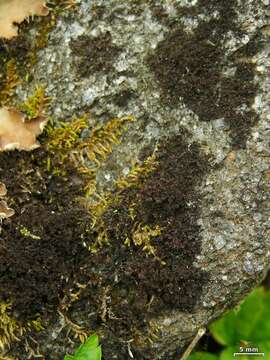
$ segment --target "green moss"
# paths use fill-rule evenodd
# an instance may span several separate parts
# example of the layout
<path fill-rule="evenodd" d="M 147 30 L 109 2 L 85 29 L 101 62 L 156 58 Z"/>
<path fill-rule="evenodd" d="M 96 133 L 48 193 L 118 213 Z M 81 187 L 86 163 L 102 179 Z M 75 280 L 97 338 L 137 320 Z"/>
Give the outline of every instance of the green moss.
<path fill-rule="evenodd" d="M 46 91 L 44 86 L 37 86 L 35 92 L 32 96 L 28 97 L 26 101 L 21 104 L 20 103 L 19 109 L 23 112 L 24 112 L 27 117 L 28 120 L 36 118 L 42 114 L 46 108 L 48 104 L 49 99 L 46 95 Z"/>
<path fill-rule="evenodd" d="M 17 340 L 24 335 L 24 333 L 33 329 L 36 331 L 42 331 L 43 327 L 39 318 L 29 321 L 24 324 L 13 317 L 10 313 L 12 307 L 12 303 L 7 303 L 1 302 L 0 305 L 0 356 L 4 354 L 6 349 L 10 347 L 13 342 Z"/>
<path fill-rule="evenodd" d="M 25 237 L 29 237 L 33 239 L 34 240 L 39 240 L 41 239 L 40 236 L 39 236 L 32 234 L 30 230 L 23 226 L 22 226 L 20 230 L 21 235 Z"/>
<path fill-rule="evenodd" d="M 117 190 L 123 190 L 132 187 L 138 187 L 142 180 L 146 178 L 149 174 L 155 170 L 158 164 L 158 163 L 155 156 L 156 155 L 156 151 L 154 151 L 153 154 L 148 157 L 144 160 L 142 164 L 135 162 L 132 167 L 127 176 L 117 179 L 116 184 Z"/>
<path fill-rule="evenodd" d="M 135 225 L 132 231 L 132 240 L 135 246 L 138 246 L 149 255 L 153 256 L 156 260 L 160 261 L 162 265 L 163 265 L 167 264 L 158 256 L 157 255 L 157 250 L 151 241 L 152 238 L 156 238 L 161 235 L 162 230 L 159 225 L 155 225 L 152 229 L 149 225 L 135 224 Z M 125 244 L 128 244 L 130 247 L 130 239 L 127 237 L 126 241 L 125 239 Z"/>
<path fill-rule="evenodd" d="M 45 129 L 45 133 L 48 137 L 47 146 L 48 150 L 53 152 L 57 152 L 66 153 L 72 149 L 76 148 L 78 146 L 80 139 L 80 135 L 83 129 L 87 128 L 88 126 L 86 115 L 82 117 L 73 119 L 71 122 L 61 122 L 59 127 L 55 127 L 51 121 Z"/>
<path fill-rule="evenodd" d="M 0 105 L 3 106 L 8 104 L 8 103 L 13 97 L 15 93 L 16 88 L 21 82 L 20 76 L 19 75 L 17 69 L 16 61 L 14 59 L 10 59 L 12 60 L 9 60 L 5 63 L 1 81 L 2 83 L 0 93 Z"/>
<path fill-rule="evenodd" d="M 92 218 L 92 222 L 91 226 L 92 232 L 96 234 L 94 242 L 89 246 L 89 250 L 94 253 L 95 253 L 105 245 L 109 245 L 111 243 L 108 236 L 106 226 L 103 219 L 103 215 L 111 208 L 117 207 L 122 202 L 125 195 L 124 190 L 130 189 L 134 189 L 138 190 L 142 185 L 144 180 L 154 171 L 158 164 L 155 158 L 156 150 L 140 164 L 135 161 L 128 175 L 117 179 L 115 184 L 115 188 L 113 191 L 99 194 L 93 193 L 93 198 L 90 204 L 87 206 Z M 125 236 L 123 236 L 123 244 L 129 247 L 131 243 L 138 245 L 142 245 L 142 248 L 149 254 L 155 255 L 155 251 L 150 241 L 151 237 L 159 235 L 160 229 L 157 225 L 154 229 L 152 229 L 146 225 L 138 224 L 134 222 L 134 230 L 133 235 L 128 234 L 128 232 L 124 232 Z M 131 222 L 135 221 L 136 214 L 136 202 L 131 202 L 128 206 L 126 214 Z"/>
<path fill-rule="evenodd" d="M 119 144 L 123 132 L 127 130 L 127 124 L 135 119 L 130 116 L 109 120 L 105 125 L 92 127 L 91 133 L 88 138 L 82 139 L 80 136 L 83 130 L 89 127 L 87 116 L 86 114 L 80 118 L 74 119 L 70 122 L 61 122 L 60 127 L 56 127 L 50 123 L 46 129 L 46 134 L 48 138 L 47 143 L 47 148 L 51 156 L 48 158 L 47 165 L 49 171 L 51 170 L 55 173 L 61 173 L 62 164 L 65 162 L 70 162 L 78 169 L 79 173 L 83 175 L 86 181 L 85 186 L 85 192 L 87 196 L 93 195 L 96 190 L 96 174 L 102 163 L 104 163 L 113 150 L 114 145 Z"/>

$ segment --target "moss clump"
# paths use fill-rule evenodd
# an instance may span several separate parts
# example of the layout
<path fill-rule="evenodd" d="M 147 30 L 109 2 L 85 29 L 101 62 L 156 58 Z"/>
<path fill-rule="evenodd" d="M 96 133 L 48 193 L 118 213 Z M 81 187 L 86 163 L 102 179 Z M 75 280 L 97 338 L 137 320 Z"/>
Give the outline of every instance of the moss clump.
<path fill-rule="evenodd" d="M 12 304 L 8 303 L 1 302 L 0 305 L 0 351 L 4 351 L 5 349 L 10 348 L 13 341 L 18 340 L 18 337 L 20 337 L 26 332 L 34 329 L 36 331 L 42 331 L 43 327 L 39 318 L 35 319 L 36 320 L 29 321 L 24 324 L 13 317 L 12 317 L 10 313 L 12 308 Z"/>
<path fill-rule="evenodd" d="M 164 262 L 156 255 L 157 251 L 155 247 L 152 245 L 151 240 L 154 238 L 156 238 L 161 235 L 161 229 L 159 225 L 157 225 L 153 228 L 152 228 L 148 225 L 137 224 L 134 228 L 132 232 L 132 240 L 135 246 L 139 246 L 143 248 L 141 249 L 158 260 L 165 266 L 165 262 Z M 125 243 L 129 246 L 131 246 L 131 242 L 129 238 L 126 238 Z"/>
<path fill-rule="evenodd" d="M 130 116 L 117 119 L 113 119 L 102 126 L 93 127 L 88 139 L 80 136 L 83 130 L 89 127 L 87 115 L 67 123 L 61 123 L 59 128 L 49 124 L 42 138 L 46 145 L 32 153 L 1 153 L 0 179 L 8 185 L 9 202 L 16 211 L 11 222 L 5 221 L 2 227 L 1 240 L 5 250 L 1 253 L 0 280 L 1 291 L 0 298 L 2 302 L 10 302 L 10 319 L 16 318 L 28 330 L 27 324 L 31 323 L 34 330 L 39 316 L 49 322 L 50 312 L 53 308 L 55 317 L 57 307 L 66 310 L 77 300 L 85 286 L 80 274 L 80 267 L 89 261 L 88 245 L 92 236 L 90 229 L 92 221 L 88 209 L 78 203 L 78 198 L 84 198 L 86 192 L 89 188 L 89 181 L 95 181 L 96 172 L 103 161 L 107 159 L 115 144 L 119 143 L 122 134 L 127 128 L 127 124 L 134 119 Z M 36 116 L 41 110 L 45 92 L 38 89 L 37 93 L 23 104 L 24 110 Z M 79 292 L 72 291 L 80 286 Z M 90 170 L 85 171 L 89 165 Z"/>
<path fill-rule="evenodd" d="M 20 103 L 19 109 L 26 115 L 29 120 L 36 118 L 42 114 L 45 110 L 48 104 L 49 99 L 46 95 L 46 90 L 44 86 L 37 86 L 35 92 L 32 96 L 28 97 L 26 101 L 21 104 Z"/>
<path fill-rule="evenodd" d="M 70 162 L 72 157 L 74 153 L 79 151 L 78 147 L 82 143 L 80 136 L 83 130 L 87 128 L 88 126 L 87 116 L 85 115 L 80 118 L 76 118 L 69 122 L 61 122 L 59 127 L 55 127 L 53 123 L 50 121 L 45 130 L 45 136 L 48 138 L 46 146 L 48 151 L 48 155 L 46 163 L 47 168 L 48 172 L 52 172 L 56 175 L 66 175 L 66 169 L 65 165 Z"/>
<path fill-rule="evenodd" d="M 0 92 L 0 106 L 8 105 L 6 104 L 11 100 L 14 95 L 17 86 L 20 84 L 21 80 L 19 75 L 17 71 L 17 68 L 15 60 L 11 59 L 6 62 L 4 66 L 4 70 L 2 74 L 0 74 L 0 83 L 1 87 Z"/>
<path fill-rule="evenodd" d="M 103 216 L 109 208 L 117 207 L 123 200 L 123 196 L 125 196 L 124 189 L 138 189 L 142 184 L 142 180 L 146 178 L 156 168 L 157 164 L 155 160 L 155 151 L 140 164 L 135 162 L 132 167 L 128 175 L 124 177 L 120 177 L 116 180 L 115 187 L 115 191 L 100 194 L 94 193 L 94 198 L 87 206 L 92 218 L 91 229 L 97 235 L 94 237 L 95 241 L 89 246 L 89 250 L 95 254 L 99 249 L 105 245 L 109 245 L 110 241 L 107 232 L 106 226 L 104 222 Z M 155 253 L 153 247 L 150 251 L 150 242 L 149 240 L 151 236 L 156 236 L 152 232 L 158 231 L 145 227 L 145 233 L 139 231 L 145 240 L 145 246 L 147 238 L 147 245 L 145 249 L 149 252 Z M 136 203 L 130 203 L 127 210 L 131 220 L 135 220 Z M 124 231 L 122 239 L 127 246 L 131 241 L 128 233 Z M 146 235 L 149 229 L 150 234 Z M 132 242 L 136 243 L 136 240 Z"/>
<path fill-rule="evenodd" d="M 0 178 L 8 185 L 9 203 L 17 212 L 11 221 L 4 221 L 2 233 L 3 251 L 0 269 L 1 302 L 11 303 L 9 311 L 11 317 L 25 325 L 40 318 L 48 323 L 55 320 L 56 310 L 61 311 L 64 320 L 74 312 L 79 315 L 85 328 L 100 330 L 108 340 L 104 347 L 104 354 L 110 354 L 109 344 L 134 338 L 131 351 L 140 358 L 142 344 L 153 341 L 158 331 L 152 329 L 151 320 L 161 311 L 175 309 L 190 311 L 195 306 L 207 277 L 205 273 L 193 267 L 194 258 L 200 251 L 200 229 L 197 224 L 200 208 L 200 195 L 197 189 L 208 167 L 207 160 L 195 144 L 189 145 L 184 141 L 189 135 L 185 133 L 163 141 L 160 146 L 140 163 L 134 163 L 128 175 L 116 181 L 114 190 L 110 193 L 100 194 L 95 190 L 87 206 L 81 206 L 78 200 L 84 198 L 86 186 L 91 179 L 95 181 L 98 170 L 120 139 L 132 117 L 127 117 L 120 119 L 114 119 L 99 127 L 93 127 L 88 137 L 80 136 L 88 123 L 87 118 L 74 120 L 55 129 L 50 125 L 43 139 L 47 139 L 47 148 L 37 150 L 33 153 L 21 153 L 1 154 Z M 65 170 L 61 176 L 54 174 L 54 165 L 49 169 L 44 165 L 53 154 L 52 163 L 58 165 L 63 153 L 66 157 L 62 165 Z M 126 358 L 125 348 L 119 350 L 120 358 Z M 90 173 L 83 174 L 82 168 L 89 166 Z M 37 340 L 40 336 L 36 333 L 31 335 Z M 82 330 L 73 325 L 75 331 Z"/>
<path fill-rule="evenodd" d="M 39 240 L 41 239 L 40 236 L 38 236 L 34 234 L 32 234 L 30 230 L 23 226 L 22 226 L 20 230 L 21 235 L 25 237 L 29 237 L 35 240 Z"/>
<path fill-rule="evenodd" d="M 139 164 L 135 162 L 131 168 L 127 176 L 117 179 L 116 184 L 117 190 L 123 190 L 129 188 L 135 187 L 136 188 L 141 185 L 142 179 L 144 179 L 156 169 L 158 165 L 158 163 L 156 159 L 156 149 L 152 154 L 147 157 L 142 163 L 143 164 Z"/>
<path fill-rule="evenodd" d="M 200 231 L 197 221 L 200 214 L 200 195 L 198 188 L 204 175 L 209 169 L 208 161 L 196 144 L 189 145 L 184 141 L 190 135 L 183 131 L 182 134 L 163 141 L 159 148 L 140 165 L 136 164 L 125 179 L 120 179 L 116 182 L 114 191 L 100 195 L 95 202 L 89 205 L 89 210 L 92 216 L 92 226 L 89 230 L 89 247 L 94 254 L 84 271 L 85 275 L 91 268 L 93 282 L 88 284 L 70 310 L 81 313 L 87 304 L 95 315 L 90 323 L 93 328 L 96 324 L 100 324 L 105 337 L 110 339 L 104 345 L 104 356 L 110 356 L 110 343 L 122 340 L 134 339 L 131 345 L 133 354 L 140 358 L 142 354 L 141 349 L 143 345 L 151 343 L 158 332 L 151 328 L 151 319 L 162 311 L 176 309 L 189 312 L 193 310 L 207 280 L 207 274 L 193 266 L 196 255 L 200 253 L 201 242 Z M 124 359 L 127 354 L 125 349 L 119 348 L 119 358 Z"/>
<path fill-rule="evenodd" d="M 127 238 L 135 240 L 139 232 L 140 241 L 147 238 L 151 233 L 147 233 L 147 229 L 163 229 L 155 233 L 155 237 L 151 241 L 151 248 L 155 256 L 151 259 L 147 259 L 141 252 L 126 262 L 126 266 L 145 290 L 154 289 L 153 294 L 156 298 L 156 306 L 160 307 L 161 303 L 186 309 L 192 308 L 200 291 L 205 275 L 198 270 L 192 267 L 192 263 L 195 259 L 195 255 L 200 252 L 200 245 L 199 228 L 196 223 L 199 212 L 200 199 L 195 189 L 208 167 L 207 162 L 197 146 L 192 144 L 188 152 L 184 140 L 184 135 L 172 139 L 158 150 L 156 155 L 157 167 L 145 179 L 141 179 L 141 186 L 127 187 L 121 194 L 121 199 L 118 204 L 113 204 L 103 215 L 103 220 L 112 244 L 116 241 L 124 243 Z M 157 257 L 163 260 L 161 265 L 154 261 Z M 146 230 L 146 234 L 140 233 L 142 229 Z M 135 223 L 139 224 L 138 228 L 134 227 Z M 155 308 L 155 301 L 151 306 Z M 183 276 L 187 280 L 183 282 Z M 185 267 L 189 269 L 187 273 Z M 177 289 L 181 289 L 179 294 Z"/>
<path fill-rule="evenodd" d="M 70 179 L 49 175 L 42 165 L 46 154 L 42 150 L 38 150 L 34 153 L 21 153 L 1 154 L 0 178 L 7 184 L 10 198 L 10 202 L 15 210 L 15 214 L 10 222 L 4 222 L 2 226 L 1 239 L 3 249 L 1 253 L 0 280 L 1 290 L 0 297 L 2 302 L 10 301 L 12 305 L 12 314 L 16 313 L 18 318 L 25 323 L 30 320 L 35 320 L 37 314 L 44 314 L 48 311 L 48 307 L 56 307 L 66 287 L 76 271 L 80 259 L 87 257 L 88 253 L 83 244 L 83 238 L 86 233 L 90 220 L 87 212 L 77 204 L 75 197 L 82 195 L 80 185 L 74 185 Z M 76 171 L 70 167 L 67 176 L 76 176 Z"/>
<path fill-rule="evenodd" d="M 120 143 L 121 136 L 127 129 L 127 124 L 135 119 L 131 116 L 112 119 L 103 125 L 93 127 L 90 134 L 86 139 L 80 136 L 83 130 L 89 127 L 87 114 L 82 117 L 75 119 L 68 123 L 61 122 L 60 127 L 56 127 L 51 124 L 48 125 L 46 133 L 49 138 L 47 148 L 50 154 L 47 160 L 47 168 L 57 174 L 63 173 L 63 169 L 62 164 L 66 162 L 71 162 L 77 168 L 79 173 L 83 175 L 86 182 L 84 187 L 87 196 L 93 195 L 96 190 L 96 174 L 101 165 L 113 151 L 113 146 Z"/>

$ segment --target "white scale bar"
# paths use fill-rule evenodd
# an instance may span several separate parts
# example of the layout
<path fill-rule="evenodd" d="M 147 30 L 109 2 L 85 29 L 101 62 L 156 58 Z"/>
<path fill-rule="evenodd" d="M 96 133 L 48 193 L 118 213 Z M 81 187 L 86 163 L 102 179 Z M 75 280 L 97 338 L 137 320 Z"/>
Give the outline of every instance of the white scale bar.
<path fill-rule="evenodd" d="M 240 353 L 236 353 L 232 354 L 235 356 L 242 355 L 248 355 L 250 356 L 255 355 L 262 356 L 266 355 L 263 353 L 255 352 L 251 353 L 253 352 L 248 353 L 242 352 Z"/>

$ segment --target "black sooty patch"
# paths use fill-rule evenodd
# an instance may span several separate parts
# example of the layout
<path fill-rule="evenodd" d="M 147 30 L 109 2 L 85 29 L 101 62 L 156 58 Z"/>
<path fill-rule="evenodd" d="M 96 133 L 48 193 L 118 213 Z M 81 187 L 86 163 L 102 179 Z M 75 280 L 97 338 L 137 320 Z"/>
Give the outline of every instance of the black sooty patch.
<path fill-rule="evenodd" d="M 146 178 L 139 181 L 140 185 L 123 190 L 121 194 L 121 202 L 111 207 L 104 213 L 103 218 L 110 241 L 110 247 L 103 247 L 92 261 L 98 261 L 92 268 L 100 268 L 98 275 L 100 288 L 108 289 L 106 296 L 110 297 L 110 312 L 106 316 L 106 322 L 113 334 L 126 338 L 143 329 L 148 320 L 162 311 L 176 309 L 186 312 L 192 311 L 198 302 L 204 287 L 208 280 L 208 274 L 192 264 L 201 250 L 201 229 L 197 222 L 200 215 L 201 199 L 198 188 L 204 176 L 209 170 L 208 160 L 195 143 L 189 146 L 185 140 L 188 136 L 186 132 L 180 134 L 164 141 L 157 154 L 158 167 Z M 134 237 L 134 229 L 139 223 L 153 229 L 158 225 L 161 229 L 160 235 L 152 239 L 151 243 L 155 249 L 158 259 L 144 251 L 142 246 L 136 246 L 133 242 L 128 247 L 125 239 Z M 97 294 L 96 288 L 90 288 L 89 293 L 94 294 L 95 298 L 101 298 L 103 294 Z M 131 206 L 134 210 L 133 216 L 129 215 Z M 111 351 L 104 346 L 104 353 Z M 132 350 L 136 349 L 135 342 Z"/>
<path fill-rule="evenodd" d="M 115 250 L 119 255 L 123 264 L 120 268 L 119 276 L 136 289 L 134 302 L 140 302 L 144 299 L 154 298 L 151 308 L 153 312 L 161 308 L 178 308 L 184 311 L 190 311 L 196 303 L 200 295 L 204 283 L 207 278 L 206 274 L 192 265 L 196 255 L 200 253 L 201 245 L 200 228 L 197 223 L 200 206 L 200 196 L 196 189 L 205 173 L 209 168 L 207 160 L 197 145 L 193 143 L 189 148 L 185 142 L 183 134 L 167 140 L 158 151 L 157 158 L 159 164 L 157 168 L 143 183 L 139 189 L 130 189 L 124 190 L 122 203 L 108 210 L 103 217 Z M 160 261 L 148 256 L 135 246 L 131 249 L 122 246 L 127 233 L 131 239 L 134 223 L 146 224 L 153 229 L 158 224 L 162 230 L 160 235 L 153 240 L 153 245 L 157 250 L 157 256 L 167 264 L 163 266 Z M 137 204 L 134 217 L 130 217 L 128 210 L 131 204 Z"/>
<path fill-rule="evenodd" d="M 34 318 L 39 314 L 44 314 L 51 310 L 56 310 L 60 300 L 64 295 L 64 290 L 68 289 L 80 267 L 80 262 L 89 254 L 82 244 L 82 240 L 89 221 L 88 213 L 77 204 L 75 197 L 81 194 L 81 187 L 72 183 L 72 177 L 77 173 L 70 169 L 69 179 L 47 174 L 42 165 L 46 158 L 39 149 L 35 154 L 39 154 L 37 162 L 33 154 L 13 152 L 9 154 L 0 154 L 0 179 L 7 185 L 9 198 L 8 203 L 15 211 L 15 215 L 3 222 L 0 237 L 0 284 L 1 290 L 0 301 L 12 302 L 12 315 L 24 320 Z"/>
<path fill-rule="evenodd" d="M 204 11 L 204 13 L 211 14 L 215 11 L 219 13 L 218 17 L 213 18 L 208 21 L 200 20 L 199 24 L 192 34 L 185 32 L 182 26 L 174 25 L 163 41 L 159 43 L 156 51 L 147 58 L 147 63 L 154 74 L 162 90 L 163 100 L 166 104 L 172 107 L 177 105 L 181 99 L 193 111 L 198 115 L 201 121 L 209 121 L 223 117 L 230 127 L 233 148 L 244 148 L 251 128 L 259 118 L 252 107 L 258 87 L 254 80 L 254 72 L 255 64 L 250 60 L 263 45 L 258 36 L 251 39 L 247 44 L 231 55 L 227 56 L 224 49 L 224 42 L 227 32 L 232 32 L 234 37 L 238 37 L 243 33 L 240 28 L 241 24 L 237 23 L 236 5 L 234 0 L 200 0 L 196 7 L 186 8 L 184 14 L 197 18 L 199 12 Z"/>
<path fill-rule="evenodd" d="M 117 46 L 112 43 L 112 38 L 110 32 L 105 33 L 100 35 L 101 36 L 94 37 L 82 35 L 72 42 L 70 46 L 72 51 L 79 59 L 76 63 L 76 66 L 78 73 L 81 77 L 85 77 L 99 71 L 109 72 L 112 68 L 113 63 L 118 54 L 120 50 Z"/>

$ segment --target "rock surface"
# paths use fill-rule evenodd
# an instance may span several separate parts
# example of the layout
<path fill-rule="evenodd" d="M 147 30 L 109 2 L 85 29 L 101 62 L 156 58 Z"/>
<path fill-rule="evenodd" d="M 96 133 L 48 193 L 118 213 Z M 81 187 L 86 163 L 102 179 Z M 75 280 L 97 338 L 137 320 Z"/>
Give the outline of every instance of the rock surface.
<path fill-rule="evenodd" d="M 239 0 L 168 0 L 164 1 L 80 0 L 74 10 L 65 12 L 57 18 L 56 25 L 50 32 L 47 46 L 38 52 L 36 64 L 31 71 L 31 81 L 17 86 L 15 104 L 19 103 L 32 93 L 36 84 L 43 84 L 50 99 L 48 113 L 54 119 L 61 121 L 90 112 L 90 129 L 83 132 L 91 131 L 91 121 L 96 125 L 104 125 L 108 119 L 131 115 L 137 120 L 130 123 L 122 139 L 97 172 L 97 191 L 102 194 L 112 190 L 118 178 L 129 175 L 135 158 L 141 164 L 141 154 L 147 150 L 150 154 L 158 144 L 159 175 L 152 177 L 144 188 L 143 201 L 144 207 L 138 211 L 147 224 L 151 214 L 171 236 L 171 241 L 176 243 L 175 259 L 168 259 L 172 276 L 183 276 L 175 264 L 183 261 L 184 279 L 172 282 L 174 288 L 153 289 L 145 303 L 156 305 L 155 311 L 145 316 L 140 334 L 135 336 L 116 333 L 110 319 L 106 322 L 104 318 L 91 324 L 91 331 L 100 331 L 104 352 L 104 359 L 176 359 L 199 329 L 237 303 L 262 279 L 269 267 L 270 251 L 270 215 L 269 211 L 270 159 L 269 57 L 270 7 L 267 1 Z M 47 354 L 46 359 L 60 359 L 67 346 L 61 334 L 63 320 L 60 316 L 37 337 L 41 353 Z M 82 326 L 87 326 L 92 313 L 86 302 L 71 309 L 70 318 Z M 104 220 L 110 230 L 117 221 L 124 233 L 129 225 L 109 211 Z M 124 264 L 130 271 L 130 278 L 147 285 L 144 275 L 136 274 L 132 263 L 125 260 Z M 132 287 L 122 286 L 128 301 L 138 301 L 130 297 Z M 156 192 L 165 192 L 159 212 Z M 139 309 L 143 307 L 121 301 L 122 306 Z M 149 328 L 158 330 L 147 343 Z M 30 40 L 36 36 L 35 26 L 27 36 Z M 181 252 L 192 259 L 188 261 L 180 256 Z M 108 292 L 108 305 L 114 296 Z M 157 275 L 149 270 L 154 282 Z M 133 199 L 134 194 L 127 194 L 126 199 Z M 155 302 L 159 295 L 164 303 Z M 175 185 L 170 185 L 170 179 L 175 180 Z M 151 198 L 155 206 L 150 208 Z"/>

